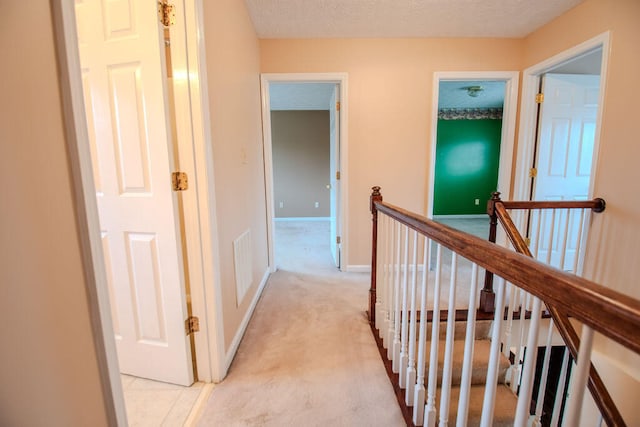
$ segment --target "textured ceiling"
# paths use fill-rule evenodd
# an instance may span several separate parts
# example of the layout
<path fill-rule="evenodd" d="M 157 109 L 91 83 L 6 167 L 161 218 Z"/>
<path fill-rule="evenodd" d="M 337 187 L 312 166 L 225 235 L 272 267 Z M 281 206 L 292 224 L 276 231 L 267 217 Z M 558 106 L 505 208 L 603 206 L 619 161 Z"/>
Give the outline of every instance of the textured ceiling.
<path fill-rule="evenodd" d="M 438 108 L 503 108 L 505 92 L 505 81 L 441 81 L 439 87 Z M 483 90 L 479 93 L 477 97 L 470 97 L 466 88 L 472 86 L 480 86 Z"/>
<path fill-rule="evenodd" d="M 259 38 L 333 38 L 356 37 L 523 37 L 585 0 L 245 0 Z"/>

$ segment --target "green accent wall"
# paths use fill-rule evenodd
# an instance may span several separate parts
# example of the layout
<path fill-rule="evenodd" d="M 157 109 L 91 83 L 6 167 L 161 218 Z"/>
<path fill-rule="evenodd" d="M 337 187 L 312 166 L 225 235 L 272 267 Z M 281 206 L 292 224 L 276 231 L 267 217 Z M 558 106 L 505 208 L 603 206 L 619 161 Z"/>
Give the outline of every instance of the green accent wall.
<path fill-rule="evenodd" d="M 482 119 L 480 120 L 438 120 L 434 194 L 434 215 L 474 215 L 486 213 L 486 203 L 497 186 L 502 120 Z M 479 199 L 479 205 L 475 205 L 475 199 Z"/>

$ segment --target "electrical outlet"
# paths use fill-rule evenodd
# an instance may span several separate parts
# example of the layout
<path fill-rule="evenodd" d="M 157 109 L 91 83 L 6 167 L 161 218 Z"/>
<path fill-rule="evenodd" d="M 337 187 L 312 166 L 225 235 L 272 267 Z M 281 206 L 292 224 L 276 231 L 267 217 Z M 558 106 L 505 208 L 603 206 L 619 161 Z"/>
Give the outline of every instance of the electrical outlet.
<path fill-rule="evenodd" d="M 480 200 L 479 199 L 475 199 L 475 204 L 477 207 L 480 203 Z"/>
<path fill-rule="evenodd" d="M 315 208 L 319 208 L 319 202 L 315 202 Z"/>
<path fill-rule="evenodd" d="M 283 208 L 284 203 L 281 201 L 279 203 L 279 208 Z"/>

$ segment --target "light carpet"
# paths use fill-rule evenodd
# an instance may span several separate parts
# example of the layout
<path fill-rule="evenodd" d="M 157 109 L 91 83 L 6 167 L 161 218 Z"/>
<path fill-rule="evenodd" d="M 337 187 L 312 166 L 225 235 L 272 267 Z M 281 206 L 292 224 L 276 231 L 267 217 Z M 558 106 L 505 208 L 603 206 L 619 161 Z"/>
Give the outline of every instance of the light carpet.
<path fill-rule="evenodd" d="M 382 363 L 365 314 L 368 298 L 369 274 L 340 273 L 333 264 L 329 249 L 329 222 L 288 221 L 276 223 L 276 262 L 279 270 L 270 277 L 226 379 L 214 389 L 197 425 L 206 426 L 405 426 L 404 421 Z"/>

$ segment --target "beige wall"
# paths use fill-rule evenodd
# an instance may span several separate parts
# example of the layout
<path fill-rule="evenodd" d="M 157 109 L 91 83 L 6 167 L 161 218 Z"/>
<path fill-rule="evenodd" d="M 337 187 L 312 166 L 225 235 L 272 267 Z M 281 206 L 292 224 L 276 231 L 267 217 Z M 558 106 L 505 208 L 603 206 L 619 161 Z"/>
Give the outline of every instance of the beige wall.
<path fill-rule="evenodd" d="M 372 185 L 380 185 L 386 201 L 423 213 L 426 209 L 426 203 L 430 139 L 432 123 L 431 98 L 434 71 L 447 71 L 520 70 L 522 65 L 522 40 L 506 39 L 355 39 L 261 40 L 261 71 L 272 73 L 311 72 L 348 72 L 348 185 L 349 205 L 347 262 L 351 265 L 366 265 L 370 263 L 370 216 L 368 212 L 368 199 Z"/>
<path fill-rule="evenodd" d="M 637 135 L 638 108 L 637 101 L 640 97 L 640 87 L 637 80 L 640 75 L 640 3 L 636 0 L 588 0 L 526 38 L 525 43 L 525 66 L 530 66 L 608 30 L 612 31 L 607 74 L 604 79 L 605 95 L 602 111 L 602 124 L 595 182 L 594 194 L 605 199 L 607 203 L 606 212 L 595 217 L 589 244 L 585 269 L 588 275 L 599 283 L 640 299 L 638 254 L 640 254 L 640 200 L 635 189 L 640 178 L 640 169 L 637 164 L 640 154 L 640 146 Z M 620 404 L 629 426 L 640 424 L 640 409 L 636 403 L 622 397 L 627 395 L 637 396 L 640 391 L 640 357 L 622 349 L 613 343 L 602 340 L 596 343 L 598 352 L 609 356 L 596 358 L 596 365 L 604 374 L 605 383 L 612 385 L 613 397 Z"/>
<path fill-rule="evenodd" d="M 108 423 L 99 376 L 86 292 L 63 124 L 54 45 L 50 3 L 46 0 L 33 0 L 26 2 L 3 2 L 4 20 L 0 48 L 3 53 L 3 65 L 0 69 L 0 78 L 4 100 L 0 113 L 0 203 L 0 339 L 0 426 L 102 426 Z"/>
<path fill-rule="evenodd" d="M 329 205 L 329 191 L 325 186 L 330 182 L 329 153 L 330 155 L 329 111 L 272 111 L 271 116 L 275 217 L 326 217 L 330 216 Z M 315 207 L 315 202 L 319 203 L 319 208 Z"/>
<path fill-rule="evenodd" d="M 213 2 L 204 1 L 204 31 L 207 61 L 208 84 L 215 177 L 215 192 L 222 287 L 225 345 L 226 349 L 233 339 L 255 293 L 257 286 L 267 269 L 266 215 L 261 122 L 259 63 L 260 47 L 243 1 L 222 0 Z M 233 255 L 233 241 L 248 229 L 251 229 L 253 248 L 253 286 L 247 293 L 241 305 L 237 308 L 235 285 Z"/>

